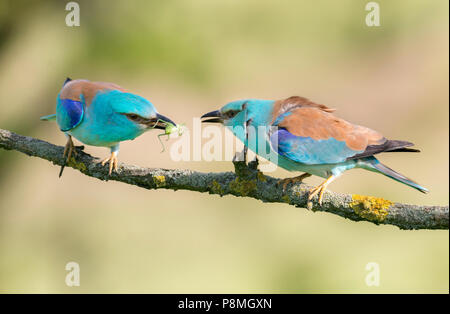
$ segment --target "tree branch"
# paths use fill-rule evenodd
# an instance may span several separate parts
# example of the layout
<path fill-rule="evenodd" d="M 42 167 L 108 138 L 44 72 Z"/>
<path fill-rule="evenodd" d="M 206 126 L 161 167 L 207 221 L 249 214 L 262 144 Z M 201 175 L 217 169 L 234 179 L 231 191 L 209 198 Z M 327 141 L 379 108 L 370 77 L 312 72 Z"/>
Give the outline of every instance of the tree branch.
<path fill-rule="evenodd" d="M 294 185 L 290 184 L 283 192 L 283 186 L 277 183 L 281 180 L 261 174 L 257 169 L 257 162 L 251 162 L 248 167 L 244 162 L 234 162 L 236 172 L 207 173 L 185 170 L 152 169 L 123 164 L 119 164 L 119 173 L 114 173 L 109 177 L 107 167 L 101 166 L 97 158 L 85 153 L 78 148 L 76 158 L 72 157 L 67 166 L 78 170 L 84 174 L 102 180 L 114 180 L 148 189 L 158 189 L 187 190 L 222 195 L 232 195 L 257 199 L 266 202 L 286 203 L 299 207 L 307 207 L 307 198 L 310 187 L 302 183 Z M 401 229 L 449 229 L 449 206 L 425 206 L 396 203 L 374 197 L 326 192 L 322 206 L 314 202 L 312 210 L 332 213 L 354 221 L 367 221 L 377 224 L 388 224 L 397 226 Z M 18 151 L 28 155 L 48 160 L 57 165 L 63 165 L 63 148 L 38 139 L 19 135 L 9 131 L 0 129 L 0 148 Z"/>

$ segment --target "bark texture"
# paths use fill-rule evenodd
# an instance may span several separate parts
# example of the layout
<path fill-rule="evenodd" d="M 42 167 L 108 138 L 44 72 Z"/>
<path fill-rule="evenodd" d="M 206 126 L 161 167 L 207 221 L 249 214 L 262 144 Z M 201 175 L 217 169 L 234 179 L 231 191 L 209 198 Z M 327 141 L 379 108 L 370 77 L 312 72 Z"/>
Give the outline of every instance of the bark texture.
<path fill-rule="evenodd" d="M 299 207 L 309 208 L 315 211 L 329 212 L 354 221 L 367 221 L 377 224 L 388 224 L 397 226 L 401 229 L 449 229 L 449 206 L 427 206 L 396 203 L 380 198 L 368 196 L 340 194 L 327 191 L 323 200 L 323 204 L 319 205 L 316 201 L 311 204 L 307 204 L 308 191 L 311 187 L 303 183 L 289 184 L 284 190 L 278 179 L 265 175 L 257 170 L 257 162 L 252 162 L 247 165 L 243 162 L 234 162 L 236 172 L 205 173 L 188 170 L 174 169 L 157 169 L 145 168 L 119 163 L 119 172 L 108 175 L 108 167 L 100 165 L 99 160 L 78 148 L 76 158 L 72 157 L 67 166 L 78 170 L 84 174 L 102 180 L 114 180 L 148 189 L 158 189 L 187 190 L 221 195 L 232 195 L 240 197 L 249 197 L 265 202 L 284 203 Z M 61 165 L 65 162 L 62 157 L 64 148 L 38 139 L 19 135 L 7 130 L 0 129 L 0 148 L 19 151 L 30 156 L 38 157 L 49 161 L 57 165 Z"/>

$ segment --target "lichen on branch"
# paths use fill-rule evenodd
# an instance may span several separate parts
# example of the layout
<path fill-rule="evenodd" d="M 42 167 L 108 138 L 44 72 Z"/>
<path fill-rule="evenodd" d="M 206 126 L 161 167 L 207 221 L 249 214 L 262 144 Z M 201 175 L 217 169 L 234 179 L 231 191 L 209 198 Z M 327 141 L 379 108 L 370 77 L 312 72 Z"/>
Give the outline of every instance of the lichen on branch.
<path fill-rule="evenodd" d="M 265 202 L 289 204 L 298 207 L 306 208 L 308 193 L 310 187 L 303 183 L 297 184 L 290 184 L 283 190 L 283 184 L 279 184 L 280 180 L 263 174 L 257 170 L 257 162 L 235 162 L 235 172 L 203 173 L 189 170 L 173 169 L 157 169 L 145 168 L 119 163 L 119 172 L 109 176 L 107 167 L 101 166 L 99 160 L 77 148 L 77 156 L 68 161 L 67 167 L 71 167 L 86 175 L 102 180 L 113 180 L 149 189 L 187 190 L 215 194 L 222 196 L 229 195 L 252 198 Z M 449 206 L 428 206 L 397 203 L 375 197 L 334 193 L 327 191 L 324 197 L 322 205 L 313 202 L 312 210 L 331 213 L 355 221 L 366 221 L 378 224 L 394 225 L 402 229 L 449 229 Z M 7 130 L 0 129 L 0 148 L 19 151 L 25 154 L 47 160 L 60 166 L 64 163 L 63 156 L 63 147 L 54 145 L 45 141 L 17 134 Z"/>

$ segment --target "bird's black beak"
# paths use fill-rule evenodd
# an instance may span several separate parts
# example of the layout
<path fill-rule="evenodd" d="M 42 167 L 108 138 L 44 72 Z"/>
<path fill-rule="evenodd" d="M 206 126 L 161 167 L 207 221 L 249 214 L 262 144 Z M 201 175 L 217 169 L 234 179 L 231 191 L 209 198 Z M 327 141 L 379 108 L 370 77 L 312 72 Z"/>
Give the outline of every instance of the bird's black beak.
<path fill-rule="evenodd" d="M 164 130 L 166 128 L 167 124 L 171 124 L 175 126 L 177 124 L 170 119 L 158 113 L 157 113 L 155 118 L 153 118 L 149 121 L 151 122 L 150 126 L 153 128 L 159 129 L 163 129 Z"/>
<path fill-rule="evenodd" d="M 223 121 L 222 116 L 219 110 L 216 110 L 205 114 L 201 116 L 201 119 L 209 118 L 211 119 L 202 120 L 202 122 L 217 123 L 222 123 Z"/>

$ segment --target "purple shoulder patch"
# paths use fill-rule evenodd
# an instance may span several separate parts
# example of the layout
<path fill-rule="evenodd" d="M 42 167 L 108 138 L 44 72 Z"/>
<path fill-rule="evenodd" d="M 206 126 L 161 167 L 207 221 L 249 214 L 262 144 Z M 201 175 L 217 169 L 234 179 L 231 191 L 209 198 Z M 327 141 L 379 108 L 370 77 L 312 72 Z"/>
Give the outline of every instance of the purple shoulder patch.
<path fill-rule="evenodd" d="M 82 102 L 69 99 L 60 99 L 57 105 L 56 111 L 57 115 L 57 122 L 61 130 L 61 131 L 65 132 L 70 130 L 77 126 L 82 120 L 84 112 L 83 106 Z"/>

